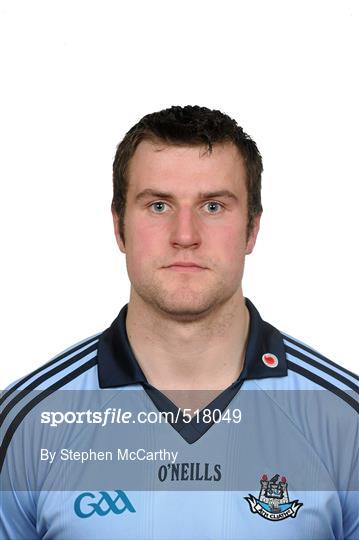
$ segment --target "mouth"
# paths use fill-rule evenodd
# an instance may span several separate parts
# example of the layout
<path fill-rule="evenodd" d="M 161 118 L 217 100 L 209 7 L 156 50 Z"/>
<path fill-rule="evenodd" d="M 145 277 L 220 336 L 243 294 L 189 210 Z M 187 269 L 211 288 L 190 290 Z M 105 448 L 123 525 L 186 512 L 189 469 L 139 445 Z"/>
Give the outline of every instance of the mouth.
<path fill-rule="evenodd" d="M 196 272 L 205 270 L 206 268 L 199 266 L 195 264 L 187 263 L 181 263 L 177 264 L 174 264 L 164 268 L 166 268 L 166 269 L 178 272 Z"/>
<path fill-rule="evenodd" d="M 193 265 L 194 266 L 192 266 L 173 265 L 166 268 L 169 270 L 180 272 L 195 272 L 205 270 L 205 268 Z"/>

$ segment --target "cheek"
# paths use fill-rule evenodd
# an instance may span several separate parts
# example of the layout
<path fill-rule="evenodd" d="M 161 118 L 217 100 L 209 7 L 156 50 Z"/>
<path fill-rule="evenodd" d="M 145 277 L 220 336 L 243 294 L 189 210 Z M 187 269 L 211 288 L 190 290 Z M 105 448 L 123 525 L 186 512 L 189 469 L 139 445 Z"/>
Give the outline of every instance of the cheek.
<path fill-rule="evenodd" d="M 210 240 L 213 249 L 217 254 L 221 254 L 221 258 L 229 263 L 227 265 L 234 265 L 238 264 L 238 261 L 242 259 L 245 253 L 246 243 L 245 231 L 244 231 L 243 227 L 237 226 L 238 227 L 229 226 L 227 227 L 221 227 L 220 229 L 211 231 Z"/>
<path fill-rule="evenodd" d="M 152 258 L 160 254 L 161 245 L 163 251 L 164 242 L 162 238 L 161 232 L 157 226 L 156 231 L 146 223 L 136 222 L 136 224 L 128 223 L 127 234 L 129 250 L 127 252 L 127 258 L 131 260 L 131 265 L 136 266 L 140 265 L 144 266 L 150 262 Z"/>
<path fill-rule="evenodd" d="M 238 227 L 228 226 L 216 231 L 212 231 L 208 252 L 213 256 L 213 260 L 214 266 L 222 276 L 228 284 L 233 284 L 236 288 L 240 283 L 243 276 L 245 256 L 246 241 L 245 232 L 242 227 Z"/>

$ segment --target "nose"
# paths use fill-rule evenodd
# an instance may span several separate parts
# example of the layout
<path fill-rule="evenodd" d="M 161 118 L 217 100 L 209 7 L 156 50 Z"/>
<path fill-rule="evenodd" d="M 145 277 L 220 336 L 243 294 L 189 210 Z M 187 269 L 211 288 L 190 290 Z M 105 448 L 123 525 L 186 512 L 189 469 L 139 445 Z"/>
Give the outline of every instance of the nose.
<path fill-rule="evenodd" d="M 173 219 L 170 237 L 171 244 L 175 247 L 196 247 L 200 245 L 200 238 L 198 218 L 190 207 L 178 209 Z"/>

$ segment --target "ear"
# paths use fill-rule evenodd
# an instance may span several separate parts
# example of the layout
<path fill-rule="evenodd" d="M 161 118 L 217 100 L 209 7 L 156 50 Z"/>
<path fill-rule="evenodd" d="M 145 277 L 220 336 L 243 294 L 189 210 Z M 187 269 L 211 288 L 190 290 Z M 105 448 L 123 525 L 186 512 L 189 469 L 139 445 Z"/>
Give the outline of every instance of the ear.
<path fill-rule="evenodd" d="M 127 252 L 125 250 L 125 246 L 120 234 L 120 220 L 118 215 L 113 207 L 111 207 L 111 211 L 113 220 L 114 231 L 116 239 L 116 241 L 121 252 L 123 253 Z"/>
<path fill-rule="evenodd" d="M 262 213 L 261 211 L 261 213 L 256 215 L 253 221 L 252 229 L 247 242 L 245 254 L 247 255 L 251 253 L 252 253 L 253 249 L 254 249 L 257 237 L 260 227 L 260 221 Z"/>

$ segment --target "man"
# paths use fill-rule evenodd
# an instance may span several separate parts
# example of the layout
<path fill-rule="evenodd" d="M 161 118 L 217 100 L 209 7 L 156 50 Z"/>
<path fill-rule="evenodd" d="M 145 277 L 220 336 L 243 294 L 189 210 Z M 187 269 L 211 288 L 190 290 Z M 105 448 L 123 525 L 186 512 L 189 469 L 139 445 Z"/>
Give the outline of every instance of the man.
<path fill-rule="evenodd" d="M 8 389 L 3 395 L 2 442 L 3 538 L 54 538 L 255 539 L 354 539 L 359 537 L 357 383 L 358 377 L 262 320 L 253 303 L 244 298 L 241 285 L 245 256 L 253 251 L 260 225 L 262 160 L 255 143 L 228 115 L 202 107 L 175 107 L 148 115 L 130 129 L 118 147 L 114 162 L 112 211 L 116 241 L 125 255 L 131 287 L 130 298 L 108 330 L 77 344 Z"/>

